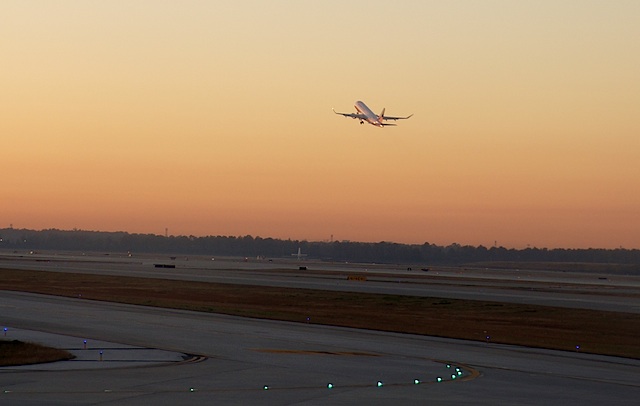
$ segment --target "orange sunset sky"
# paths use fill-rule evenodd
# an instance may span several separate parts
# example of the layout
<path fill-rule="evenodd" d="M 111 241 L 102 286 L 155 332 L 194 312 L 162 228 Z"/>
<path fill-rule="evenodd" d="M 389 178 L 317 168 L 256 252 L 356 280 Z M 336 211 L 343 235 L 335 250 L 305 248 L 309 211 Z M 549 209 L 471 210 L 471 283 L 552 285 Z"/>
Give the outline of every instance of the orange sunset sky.
<path fill-rule="evenodd" d="M 575 248 L 640 248 L 640 2 L 634 0 L 448 1 L 168 1 L 154 0 L 4 1 L 0 5 L 0 227 L 78 229 L 180 235 L 248 235 L 288 239 L 375 241 L 522 247 Z M 393 126 L 381 129 L 333 114 L 332 109 L 352 113 L 355 100 L 362 100 L 377 113 L 385 106 L 387 115 L 416 115 Z"/>

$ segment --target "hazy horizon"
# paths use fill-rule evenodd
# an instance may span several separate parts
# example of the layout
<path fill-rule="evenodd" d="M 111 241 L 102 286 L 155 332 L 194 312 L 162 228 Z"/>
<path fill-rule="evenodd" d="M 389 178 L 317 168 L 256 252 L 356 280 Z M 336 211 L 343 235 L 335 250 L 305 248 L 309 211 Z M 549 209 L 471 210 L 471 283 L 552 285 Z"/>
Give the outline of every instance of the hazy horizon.
<path fill-rule="evenodd" d="M 3 2 L 0 17 L 0 51 L 3 56 L 0 99 L 0 174 L 0 225 L 34 229 L 83 229 L 164 235 L 165 227 L 174 235 L 243 235 L 315 241 L 340 240 L 448 245 L 567 248 L 640 248 L 640 2 L 583 0 L 515 2 L 505 0 L 469 1 L 339 1 L 309 2 L 247 0 L 232 2 L 142 0 L 124 1 L 9 1 Z M 330 109 L 352 113 L 355 100 L 362 100 L 376 113 L 385 108 L 388 115 L 415 115 L 383 130 L 336 115 Z"/>
<path fill-rule="evenodd" d="M 477 248 L 482 246 L 488 249 L 494 248 L 519 250 L 530 249 L 550 250 L 559 249 L 574 250 L 591 249 L 600 250 L 640 250 L 639 248 L 622 246 L 609 248 L 599 247 L 565 247 L 533 246 L 529 245 L 522 247 L 509 246 L 502 244 L 498 241 L 494 241 L 492 245 L 486 244 L 467 244 L 456 241 L 445 244 L 439 244 L 431 241 L 411 242 L 402 242 L 390 240 L 378 240 L 366 241 L 335 238 L 333 235 L 326 239 L 286 238 L 263 235 L 239 234 L 235 235 L 213 234 L 200 235 L 186 234 L 173 234 L 168 230 L 162 233 L 158 232 L 132 232 L 125 230 L 101 230 L 81 229 L 77 228 L 69 229 L 51 228 L 37 229 L 19 228 L 11 226 L 11 227 L 0 228 L 0 231 L 3 230 L 42 232 L 52 231 L 63 232 L 109 233 L 122 233 L 132 235 L 151 235 L 159 237 L 178 238 L 187 238 L 191 237 L 200 238 L 215 237 L 232 238 L 240 238 L 250 237 L 256 239 L 271 239 L 283 241 L 295 241 L 311 243 L 327 243 L 336 242 L 340 243 L 373 244 L 383 243 L 405 245 L 421 245 L 428 244 L 446 248 L 453 245 L 468 246 Z"/>

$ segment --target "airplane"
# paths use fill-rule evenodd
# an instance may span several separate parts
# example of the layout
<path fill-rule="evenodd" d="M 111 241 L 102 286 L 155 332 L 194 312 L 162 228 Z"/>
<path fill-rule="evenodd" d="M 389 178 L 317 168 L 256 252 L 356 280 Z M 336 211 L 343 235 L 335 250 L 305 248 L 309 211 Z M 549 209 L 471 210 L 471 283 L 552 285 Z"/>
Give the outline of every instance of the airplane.
<path fill-rule="evenodd" d="M 396 124 L 392 124 L 384 123 L 385 120 L 393 120 L 395 121 L 403 119 L 407 119 L 413 116 L 413 114 L 405 117 L 400 117 L 384 116 L 385 111 L 384 107 L 380 115 L 376 115 L 364 102 L 360 101 L 356 101 L 354 106 L 357 112 L 358 113 L 341 113 L 337 112 L 333 109 L 334 113 L 355 119 L 359 119 L 361 124 L 366 122 L 377 127 L 381 128 L 385 126 L 396 126 Z"/>

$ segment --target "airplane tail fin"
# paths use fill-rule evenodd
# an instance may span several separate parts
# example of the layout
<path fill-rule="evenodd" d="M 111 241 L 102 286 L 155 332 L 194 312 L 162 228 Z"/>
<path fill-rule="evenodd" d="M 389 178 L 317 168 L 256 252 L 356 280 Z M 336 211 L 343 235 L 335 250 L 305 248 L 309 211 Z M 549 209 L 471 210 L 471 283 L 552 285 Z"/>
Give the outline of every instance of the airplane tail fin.
<path fill-rule="evenodd" d="M 380 117 L 381 120 L 385 120 L 384 119 L 385 108 L 383 108 L 381 113 L 379 117 Z"/>

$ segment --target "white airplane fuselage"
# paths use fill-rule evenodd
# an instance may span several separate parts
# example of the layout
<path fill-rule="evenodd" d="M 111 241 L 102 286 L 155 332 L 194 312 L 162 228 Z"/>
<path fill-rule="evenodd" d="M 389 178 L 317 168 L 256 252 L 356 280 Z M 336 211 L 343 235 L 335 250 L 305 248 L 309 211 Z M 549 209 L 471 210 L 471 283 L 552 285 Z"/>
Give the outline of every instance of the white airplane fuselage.
<path fill-rule="evenodd" d="M 365 103 L 361 101 L 357 101 L 354 106 L 357 111 L 365 116 L 365 121 L 375 126 L 379 127 L 383 126 L 382 122 L 382 118 L 374 113 Z"/>

